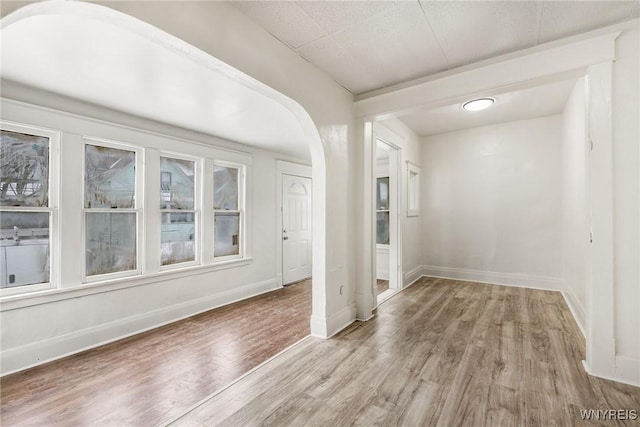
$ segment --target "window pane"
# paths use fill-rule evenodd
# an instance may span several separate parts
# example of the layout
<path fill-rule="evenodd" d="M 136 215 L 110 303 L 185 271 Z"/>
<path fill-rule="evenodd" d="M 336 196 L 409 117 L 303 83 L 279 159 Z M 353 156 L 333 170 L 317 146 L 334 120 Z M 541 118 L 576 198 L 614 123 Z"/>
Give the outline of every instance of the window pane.
<path fill-rule="evenodd" d="M 167 265 L 195 260 L 195 213 L 162 213 L 161 238 L 161 261 L 162 265 Z"/>
<path fill-rule="evenodd" d="M 214 257 L 233 255 L 239 255 L 239 235 L 240 213 L 224 213 L 216 212 L 214 219 Z"/>
<path fill-rule="evenodd" d="M 190 210 L 194 209 L 194 162 L 176 159 L 161 157 L 161 208 L 166 209 L 183 209 Z"/>
<path fill-rule="evenodd" d="M 388 176 L 383 178 L 377 178 L 376 195 L 376 210 L 388 210 L 390 205 L 389 198 L 389 180 Z"/>
<path fill-rule="evenodd" d="M 389 244 L 389 212 L 377 212 L 376 217 L 376 240 L 377 244 Z"/>
<path fill-rule="evenodd" d="M 136 269 L 136 213 L 87 213 L 86 222 L 86 262 L 87 276 L 132 270 Z"/>
<path fill-rule="evenodd" d="M 214 166 L 214 209 L 229 210 L 238 210 L 238 168 L 218 166 Z"/>
<path fill-rule="evenodd" d="M 49 212 L 38 213 L 28 212 L 1 212 L 0 217 L 0 288 L 14 287 L 33 284 L 49 282 L 50 270 L 49 237 Z"/>
<path fill-rule="evenodd" d="M 0 138 L 0 205 L 5 206 L 17 206 L 44 207 L 48 206 L 49 143 L 49 138 L 2 130 Z"/>
<path fill-rule="evenodd" d="M 90 145 L 86 145 L 85 158 L 85 208 L 133 208 L 135 199 L 135 153 L 131 151 Z"/>

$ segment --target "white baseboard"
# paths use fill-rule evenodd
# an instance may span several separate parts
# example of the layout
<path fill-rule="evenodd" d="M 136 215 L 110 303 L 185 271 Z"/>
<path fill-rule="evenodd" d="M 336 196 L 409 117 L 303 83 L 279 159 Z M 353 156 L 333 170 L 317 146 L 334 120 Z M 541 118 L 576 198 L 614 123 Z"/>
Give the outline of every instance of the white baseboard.
<path fill-rule="evenodd" d="M 539 289 L 546 290 L 560 291 L 562 287 L 562 280 L 558 278 L 509 273 L 503 273 L 446 267 L 432 266 L 423 266 L 421 275 L 425 276 L 477 282 L 482 283 Z"/>
<path fill-rule="evenodd" d="M 408 272 L 404 273 L 403 282 L 403 287 L 405 288 L 410 286 L 423 276 L 423 273 L 424 267 L 420 265 L 416 267 Z"/>
<path fill-rule="evenodd" d="M 584 337 L 586 337 L 586 319 L 585 312 L 582 306 L 579 302 L 575 297 L 572 292 L 562 291 L 562 294 L 578 326 Z"/>
<path fill-rule="evenodd" d="M 640 359 L 636 359 L 619 355 L 616 358 L 616 378 L 613 380 L 640 387 Z"/>
<path fill-rule="evenodd" d="M 615 362 L 616 366 L 611 370 L 616 373 L 613 375 L 608 375 L 594 374 L 588 362 L 583 360 L 583 364 L 586 372 L 590 375 L 597 377 L 630 385 L 637 387 L 640 387 L 640 359 L 636 359 L 624 356 L 615 356 Z"/>
<path fill-rule="evenodd" d="M 274 278 L 215 294 L 207 297 L 181 303 L 93 327 L 80 330 L 60 336 L 50 338 L 0 352 L 2 376 L 42 364 L 93 348 L 159 327 L 228 304 L 274 290 L 279 288 Z"/>
<path fill-rule="evenodd" d="M 326 339 L 335 335 L 344 329 L 356 320 L 356 307 L 354 303 L 325 318 L 311 315 L 311 335 L 318 338 Z"/>

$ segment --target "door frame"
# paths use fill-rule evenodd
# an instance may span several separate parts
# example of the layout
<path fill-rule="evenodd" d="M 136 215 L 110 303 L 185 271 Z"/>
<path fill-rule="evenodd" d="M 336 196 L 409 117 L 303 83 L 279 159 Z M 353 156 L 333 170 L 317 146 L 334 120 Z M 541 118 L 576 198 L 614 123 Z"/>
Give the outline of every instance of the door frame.
<path fill-rule="evenodd" d="M 378 306 L 377 289 L 377 260 L 376 225 L 376 200 L 375 196 L 377 179 L 376 174 L 376 160 L 377 142 L 381 141 L 392 149 L 389 159 L 390 191 L 394 191 L 396 196 L 390 205 L 390 223 L 389 266 L 389 290 L 400 291 L 403 287 L 402 248 L 402 224 L 403 214 L 402 181 L 403 177 L 402 168 L 403 151 L 401 147 L 393 143 L 390 138 L 384 136 L 374 127 L 372 134 L 370 155 L 373 166 L 370 176 L 370 185 L 366 186 L 370 189 L 372 196 L 372 205 L 370 211 L 371 222 L 372 268 L 371 288 L 372 288 L 374 308 Z M 395 176 L 392 184 L 391 174 Z"/>
<path fill-rule="evenodd" d="M 312 179 L 312 167 L 310 166 L 281 160 L 277 160 L 276 163 L 276 247 L 276 279 L 278 287 L 283 287 L 283 245 L 282 241 L 283 217 L 282 205 L 283 201 L 282 186 L 284 174 L 297 176 Z M 312 196 L 312 204 L 313 202 L 313 194 Z"/>

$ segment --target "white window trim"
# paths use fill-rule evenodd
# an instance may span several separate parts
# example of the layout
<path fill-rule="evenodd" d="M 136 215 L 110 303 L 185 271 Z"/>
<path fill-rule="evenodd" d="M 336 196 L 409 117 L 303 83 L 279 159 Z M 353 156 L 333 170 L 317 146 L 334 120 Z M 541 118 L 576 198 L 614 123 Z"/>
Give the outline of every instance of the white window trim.
<path fill-rule="evenodd" d="M 88 283 L 99 282 L 128 277 L 140 276 L 144 270 L 143 246 L 144 226 L 143 216 L 144 196 L 144 148 L 130 144 L 105 139 L 96 137 L 84 136 L 82 145 L 83 149 L 82 158 L 82 207 L 83 213 L 82 236 L 83 249 L 82 256 L 82 281 L 84 284 Z M 86 151 L 86 145 L 92 145 L 135 152 L 135 203 L 134 208 L 120 209 L 90 208 L 86 208 L 84 199 L 85 195 Z M 86 239 L 87 213 L 101 213 L 99 212 L 112 213 L 136 213 L 136 269 L 118 272 L 96 275 L 87 275 L 86 267 Z"/>
<path fill-rule="evenodd" d="M 245 259 L 247 253 L 246 248 L 248 240 L 246 234 L 247 229 L 246 224 L 246 178 L 247 172 L 244 164 L 219 160 L 213 160 L 213 167 L 218 166 L 233 168 L 238 169 L 238 210 L 215 210 L 211 205 L 212 225 L 211 236 L 213 236 L 211 242 L 212 263 L 217 264 L 237 260 Z M 239 242 L 239 254 L 235 255 L 221 256 L 216 257 L 214 248 L 215 244 L 215 216 L 216 212 L 235 213 L 240 213 L 239 226 L 240 239 Z M 212 179 L 212 194 L 215 187 Z"/>
<path fill-rule="evenodd" d="M 159 271 L 161 272 L 197 266 L 201 265 L 202 255 L 202 223 L 201 219 L 202 181 L 202 168 L 203 158 L 167 151 L 160 151 L 159 156 L 160 164 L 162 158 L 169 158 L 194 162 L 194 206 L 192 210 L 160 209 L 160 214 L 173 212 L 180 213 L 194 213 L 195 227 L 195 236 L 196 240 L 194 260 L 171 264 L 162 265 L 161 254 L 161 246 L 158 250 Z M 161 237 L 161 227 L 158 231 Z"/>
<path fill-rule="evenodd" d="M 415 217 L 419 216 L 420 212 L 420 176 L 421 170 L 419 166 L 407 160 L 407 217 Z M 415 175 L 415 187 L 412 187 L 412 175 Z M 415 206 L 416 208 L 412 210 L 411 206 Z"/>
<path fill-rule="evenodd" d="M 2 211 L 35 212 L 48 212 L 50 216 L 49 231 L 49 282 L 0 289 L 0 297 L 10 296 L 54 289 L 60 286 L 60 267 L 59 208 L 59 150 L 60 132 L 52 129 L 4 120 L 0 120 L 0 128 L 4 130 L 45 137 L 49 138 L 49 148 L 48 207 L 44 208 L 34 207 L 2 207 Z"/>

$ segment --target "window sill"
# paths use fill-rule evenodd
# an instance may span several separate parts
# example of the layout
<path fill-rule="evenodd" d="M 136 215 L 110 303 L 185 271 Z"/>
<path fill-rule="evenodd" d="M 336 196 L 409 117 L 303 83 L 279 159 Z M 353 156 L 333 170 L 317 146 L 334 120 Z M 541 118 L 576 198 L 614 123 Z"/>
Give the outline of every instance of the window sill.
<path fill-rule="evenodd" d="M 8 296 L 0 298 L 0 312 L 2 312 L 75 298 L 151 284 L 158 281 L 164 281 L 182 277 L 186 277 L 209 273 L 226 269 L 242 267 L 252 264 L 254 258 L 241 258 L 232 260 L 220 261 L 206 265 L 191 266 L 160 271 L 156 273 L 139 275 L 82 284 L 73 287 L 52 289 Z"/>

